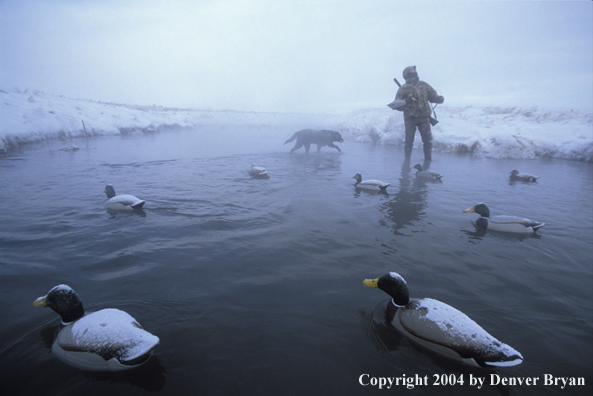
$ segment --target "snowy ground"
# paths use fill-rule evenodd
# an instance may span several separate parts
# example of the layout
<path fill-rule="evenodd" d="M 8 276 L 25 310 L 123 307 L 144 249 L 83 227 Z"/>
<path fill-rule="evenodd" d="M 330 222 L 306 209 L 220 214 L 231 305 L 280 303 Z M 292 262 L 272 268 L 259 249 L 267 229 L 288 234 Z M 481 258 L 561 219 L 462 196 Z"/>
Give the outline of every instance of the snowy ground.
<path fill-rule="evenodd" d="M 312 128 L 330 128 L 340 131 L 345 139 L 353 139 L 357 141 L 402 145 L 404 130 L 402 113 L 391 110 L 387 107 L 362 110 L 347 115 L 311 115 L 180 109 L 113 104 L 74 99 L 37 92 L 10 92 L 0 91 L 0 156 L 25 143 L 62 138 L 110 134 L 143 133 L 171 128 L 196 128 L 202 125 L 215 124 L 225 125 L 234 124 L 270 125 L 302 122 L 304 118 L 310 120 Z M 491 107 L 456 107 L 440 106 L 436 108 L 439 122 L 433 129 L 434 149 L 440 151 L 466 153 L 493 158 L 527 158 L 550 157 L 593 162 L 593 129 L 592 114 L 573 111 L 551 111 L 535 108 L 527 109 Z M 415 144 L 421 148 L 421 141 L 418 135 Z"/>

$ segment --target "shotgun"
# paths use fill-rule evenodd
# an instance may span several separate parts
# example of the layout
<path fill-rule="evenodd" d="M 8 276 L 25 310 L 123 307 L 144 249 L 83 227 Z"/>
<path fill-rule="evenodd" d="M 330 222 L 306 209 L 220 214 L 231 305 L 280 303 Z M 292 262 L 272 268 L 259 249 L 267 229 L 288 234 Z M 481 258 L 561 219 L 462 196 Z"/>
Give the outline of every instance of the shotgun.
<path fill-rule="evenodd" d="M 435 114 L 435 118 L 434 118 L 431 116 L 429 116 L 429 121 L 432 126 L 434 126 L 439 122 L 436 118 L 436 112 L 435 112 L 433 107 L 431 107 L 434 114 Z M 394 82 L 401 88 L 401 85 L 397 79 L 398 78 L 393 78 Z M 416 101 L 416 99 L 412 97 L 410 98 L 414 101 Z"/>

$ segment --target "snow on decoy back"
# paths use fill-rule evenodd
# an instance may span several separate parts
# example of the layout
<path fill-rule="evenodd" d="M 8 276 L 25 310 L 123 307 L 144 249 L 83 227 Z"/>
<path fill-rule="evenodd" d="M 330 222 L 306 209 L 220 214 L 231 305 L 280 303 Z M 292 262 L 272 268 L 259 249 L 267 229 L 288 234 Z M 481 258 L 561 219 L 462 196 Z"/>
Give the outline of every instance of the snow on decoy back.
<path fill-rule="evenodd" d="M 81 301 L 73 289 L 66 285 L 58 285 L 51 289 L 47 295 L 34 301 L 33 305 L 37 307 L 49 307 L 61 316 L 62 322 L 59 328 L 52 346 L 52 350 L 59 359 L 72 366 L 83 370 L 94 371 L 120 371 L 132 369 L 145 363 L 150 357 L 154 349 L 159 343 L 159 338 L 144 330 L 134 318 L 125 312 L 117 309 L 105 309 L 86 315 Z"/>
<path fill-rule="evenodd" d="M 355 187 L 361 189 L 371 191 L 386 191 L 387 187 L 390 186 L 390 183 L 386 183 L 381 181 L 372 179 L 363 181 L 360 173 L 358 173 L 352 177 L 356 180 Z"/>
<path fill-rule="evenodd" d="M 427 170 L 423 170 L 422 166 L 420 164 L 416 164 L 415 166 L 410 169 L 417 169 L 416 176 L 416 178 L 429 181 L 443 181 L 441 180 L 443 176 L 443 175 L 439 173 L 433 171 Z"/>
<path fill-rule="evenodd" d="M 114 187 L 110 184 L 108 184 L 103 192 L 107 194 L 107 199 L 105 202 L 105 207 L 110 210 L 119 211 L 125 211 L 140 210 L 146 202 L 132 195 L 126 194 L 120 195 L 116 195 Z"/>
<path fill-rule="evenodd" d="M 532 221 L 528 219 L 514 216 L 504 215 L 490 216 L 490 211 L 487 205 L 483 203 L 481 203 L 463 211 L 465 213 L 476 213 L 482 216 L 475 221 L 476 226 L 489 230 L 513 233 L 530 234 L 535 232 L 546 224 L 545 223 Z"/>
<path fill-rule="evenodd" d="M 525 173 L 521 173 L 517 170 L 512 170 L 508 179 L 512 182 L 520 181 L 529 183 L 530 182 L 536 182 L 539 177 L 529 174 Z"/>
<path fill-rule="evenodd" d="M 408 338 L 426 348 L 442 356 L 465 365 L 474 366 L 485 368 L 492 367 L 514 366 L 522 363 L 523 357 L 520 353 L 508 345 L 501 342 L 495 338 L 465 314 L 453 307 L 442 302 L 430 298 L 410 299 L 407 284 L 403 277 L 395 272 L 391 272 L 375 279 L 367 279 L 362 282 L 366 286 L 379 288 L 391 296 L 392 300 L 388 302 L 385 313 L 388 322 Z"/>

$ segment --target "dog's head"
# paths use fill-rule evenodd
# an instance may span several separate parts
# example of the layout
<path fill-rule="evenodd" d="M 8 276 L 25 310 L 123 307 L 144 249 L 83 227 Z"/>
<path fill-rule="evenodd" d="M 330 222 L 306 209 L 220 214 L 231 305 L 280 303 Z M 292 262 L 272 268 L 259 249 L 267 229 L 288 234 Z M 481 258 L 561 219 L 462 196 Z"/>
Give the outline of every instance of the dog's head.
<path fill-rule="evenodd" d="M 331 133 L 332 141 L 333 141 L 342 142 L 340 143 L 344 142 L 344 141 L 340 133 L 336 131 L 331 131 L 332 135 Z"/>

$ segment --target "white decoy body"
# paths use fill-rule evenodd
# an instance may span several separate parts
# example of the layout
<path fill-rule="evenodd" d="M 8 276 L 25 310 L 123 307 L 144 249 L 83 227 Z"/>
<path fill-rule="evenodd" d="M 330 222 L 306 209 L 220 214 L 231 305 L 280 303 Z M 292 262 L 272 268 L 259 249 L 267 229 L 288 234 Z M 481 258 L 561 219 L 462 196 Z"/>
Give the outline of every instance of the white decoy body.
<path fill-rule="evenodd" d="M 422 346 L 440 355 L 466 365 L 485 368 L 492 367 L 514 366 L 522 363 L 523 359 L 522 355 L 510 346 L 499 341 L 466 315 L 453 307 L 439 301 L 430 298 L 418 299 L 410 299 L 406 281 L 399 275 L 393 271 L 376 279 L 367 279 L 362 283 L 367 286 L 381 289 L 392 297 L 386 308 L 386 317 L 389 323 L 410 339 Z"/>
<path fill-rule="evenodd" d="M 502 215 L 494 216 L 490 217 L 490 210 L 485 204 L 481 203 L 463 211 L 466 213 L 478 213 L 481 217 L 476 220 L 476 225 L 482 228 L 489 230 L 504 232 L 526 234 L 532 234 L 545 225 L 545 223 L 531 221 L 531 220 L 514 216 Z"/>
<path fill-rule="evenodd" d="M 512 182 L 520 181 L 523 182 L 536 182 L 539 177 L 537 176 L 532 175 L 524 173 L 519 173 L 519 171 L 518 170 L 514 170 L 510 173 L 509 180 Z"/>
<path fill-rule="evenodd" d="M 252 164 L 251 168 L 248 172 L 250 176 L 255 177 L 265 177 L 269 176 L 269 174 L 265 168 L 263 167 Z"/>
<path fill-rule="evenodd" d="M 410 169 L 417 169 L 416 176 L 416 178 L 431 181 L 443 181 L 441 180 L 444 175 L 438 173 L 433 171 L 427 170 L 423 170 L 422 166 L 420 164 L 416 164 L 415 166 Z"/>
<path fill-rule="evenodd" d="M 105 202 L 105 207 L 110 210 L 119 211 L 127 211 L 140 210 L 146 202 L 132 195 L 126 194 L 120 195 L 116 195 L 115 191 L 112 185 L 108 184 L 103 192 L 107 194 L 107 199 Z"/>
<path fill-rule="evenodd" d="M 86 371 L 120 371 L 132 369 L 145 363 L 151 356 L 154 348 L 159 344 L 159 338 L 144 330 L 134 318 L 125 312 L 117 309 L 105 309 L 85 315 L 82 303 L 76 293 L 69 287 L 65 285 L 58 285 L 50 290 L 48 294 L 35 300 L 33 305 L 37 307 L 49 307 L 61 316 L 62 322 L 59 328 L 52 346 L 52 350 L 59 359 L 72 366 Z"/>
<path fill-rule="evenodd" d="M 361 189 L 372 191 L 380 191 L 384 192 L 389 185 L 390 187 L 390 183 L 386 183 L 378 180 L 362 180 L 362 175 L 359 173 L 352 177 L 356 180 L 355 187 Z"/>

